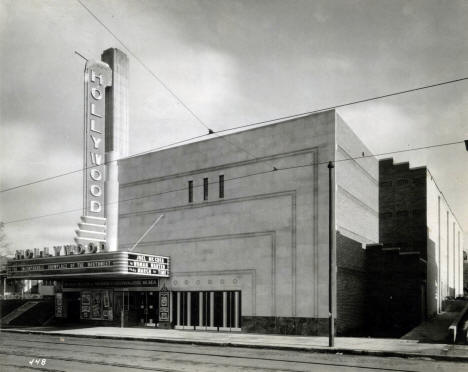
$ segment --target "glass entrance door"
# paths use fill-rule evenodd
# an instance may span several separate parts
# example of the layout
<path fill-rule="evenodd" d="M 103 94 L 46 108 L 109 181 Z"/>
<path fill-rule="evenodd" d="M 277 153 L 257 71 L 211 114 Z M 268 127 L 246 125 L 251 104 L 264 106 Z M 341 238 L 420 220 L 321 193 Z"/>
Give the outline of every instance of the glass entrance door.
<path fill-rule="evenodd" d="M 147 313 L 146 324 L 154 327 L 158 320 L 158 315 L 159 299 L 158 292 L 150 291 L 146 293 L 146 297 Z"/>
<path fill-rule="evenodd" d="M 158 318 L 158 292 L 154 291 L 140 291 L 136 292 L 131 292 L 130 311 L 134 311 L 138 325 L 145 326 L 143 325 L 155 326 Z"/>

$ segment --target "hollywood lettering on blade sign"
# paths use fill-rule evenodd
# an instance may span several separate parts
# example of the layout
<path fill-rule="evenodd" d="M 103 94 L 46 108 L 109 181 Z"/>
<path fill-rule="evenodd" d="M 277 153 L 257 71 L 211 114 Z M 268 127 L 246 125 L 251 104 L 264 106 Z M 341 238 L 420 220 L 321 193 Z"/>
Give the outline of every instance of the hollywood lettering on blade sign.
<path fill-rule="evenodd" d="M 90 60 L 86 62 L 85 75 L 85 128 L 86 134 L 84 154 L 85 158 L 84 163 L 86 167 L 86 177 L 84 177 L 84 215 L 103 218 L 105 217 L 104 206 L 105 158 L 105 94 L 106 88 L 112 84 L 112 72 L 109 66 L 102 62 Z"/>

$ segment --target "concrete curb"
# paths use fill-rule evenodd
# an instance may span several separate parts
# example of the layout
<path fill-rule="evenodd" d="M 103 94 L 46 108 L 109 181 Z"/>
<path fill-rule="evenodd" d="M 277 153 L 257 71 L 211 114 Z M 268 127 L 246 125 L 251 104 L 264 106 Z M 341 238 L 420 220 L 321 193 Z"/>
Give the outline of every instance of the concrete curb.
<path fill-rule="evenodd" d="M 214 346 L 277 350 L 292 351 L 313 352 L 331 354 L 342 354 L 366 356 L 394 357 L 407 358 L 428 358 L 441 361 L 464 362 L 468 362 L 468 356 L 448 355 L 425 353 L 420 353 L 397 351 L 375 350 L 356 349 L 346 348 L 311 346 L 277 345 L 254 344 L 231 341 L 227 342 L 217 341 L 178 339 L 171 339 L 155 337 L 138 337 L 103 335 L 90 335 L 76 334 L 64 332 L 56 332 L 52 333 L 47 331 L 10 329 L 0 329 L 0 335 L 2 332 L 45 335 L 62 336 L 80 338 L 109 339 L 118 340 L 152 342 L 158 342 L 172 344 L 186 344 L 204 346 Z"/>

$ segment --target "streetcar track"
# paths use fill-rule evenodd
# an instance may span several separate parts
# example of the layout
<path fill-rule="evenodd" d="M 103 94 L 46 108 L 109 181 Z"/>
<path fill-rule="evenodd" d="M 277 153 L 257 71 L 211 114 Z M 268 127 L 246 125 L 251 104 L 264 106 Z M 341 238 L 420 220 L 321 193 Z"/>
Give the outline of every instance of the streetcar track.
<path fill-rule="evenodd" d="M 18 341 L 34 343 L 40 342 L 49 344 L 62 345 L 79 346 L 96 347 L 123 350 L 148 351 L 166 353 L 188 355 L 205 356 L 222 358 L 241 359 L 276 362 L 291 363 L 315 365 L 323 365 L 335 367 L 357 368 L 362 369 L 376 370 L 398 372 L 416 372 L 418 371 L 404 369 L 376 367 L 333 363 L 306 361 L 301 361 L 285 359 L 272 358 L 245 356 L 226 354 L 205 353 L 186 351 L 179 351 L 159 349 L 138 348 L 101 345 L 86 344 L 80 343 L 59 342 L 18 339 L 12 341 Z M 27 346 L 18 345 L 22 348 Z M 272 370 L 276 370 L 278 369 L 266 368 Z M 168 372 L 172 372 L 172 370 L 168 370 Z M 100 355 L 104 354 L 94 353 Z M 297 371 L 296 369 L 291 371 Z"/>
<path fill-rule="evenodd" d="M 40 367 L 31 367 L 24 365 L 8 364 L 2 363 L 1 366 L 10 367 L 14 367 L 24 369 L 29 369 L 38 371 L 53 372 L 68 372 L 64 370 L 55 369 Z"/>
<path fill-rule="evenodd" d="M 51 360 L 58 360 L 78 363 L 100 365 L 105 365 L 113 367 L 129 368 L 165 372 L 180 372 L 186 370 L 157 367 L 155 367 L 135 366 L 114 362 L 101 362 L 84 359 L 69 358 L 41 355 L 40 358 L 45 358 Z M 191 360 L 185 361 L 177 360 L 177 362 L 191 365 L 196 364 L 201 366 L 211 365 L 215 368 L 220 366 L 247 369 L 260 369 L 266 371 L 298 372 L 309 372 L 309 370 L 291 369 L 286 368 L 268 367 L 264 366 L 260 367 L 255 366 L 230 364 L 215 362 L 196 362 Z M 365 369 L 369 368 L 361 366 L 332 365 L 317 362 L 315 363 L 309 363 L 316 365 L 324 365 L 336 367 L 358 368 Z M 5 354 L 19 356 L 25 356 L 22 354 L 5 353 L 0 350 L 0 354 Z M 105 354 L 93 353 L 97 356 L 105 356 Z M 151 358 L 144 358 L 148 361 L 155 361 Z M 380 368 L 376 368 L 380 370 L 385 370 Z"/>
<path fill-rule="evenodd" d="M 80 363 L 85 364 L 104 365 L 112 367 L 115 367 L 146 370 L 161 372 L 180 372 L 180 370 L 164 368 L 151 367 L 139 366 L 135 366 L 128 364 L 112 362 L 107 362 L 101 361 L 103 362 L 91 361 L 86 359 L 68 358 L 51 355 L 52 356 L 43 355 L 39 355 L 38 358 L 44 358 L 52 360 L 56 360 L 70 362 Z M 29 357 L 30 354 L 22 353 L 6 353 L 0 350 L 0 354 L 12 355 L 20 357 L 24 356 Z M 31 368 L 26 366 L 25 366 L 27 368 Z"/>
<path fill-rule="evenodd" d="M 86 364 L 100 365 L 104 365 L 106 366 L 140 370 L 145 370 L 159 372 L 183 372 L 186 370 L 168 368 L 137 366 L 122 363 L 110 362 L 100 362 L 85 360 L 87 359 L 82 360 L 74 358 L 69 358 L 50 356 L 41 355 L 40 358 L 46 358 L 52 360 L 56 360 Z M 235 366 L 224 364 L 224 366 L 231 367 L 240 367 L 244 369 L 264 370 L 288 372 L 309 372 L 309 370 L 304 370 L 279 368 L 248 366 Z M 336 365 L 332 365 L 330 366 L 353 368 L 369 369 L 366 367 L 358 366 Z M 0 354 L 5 354 L 17 356 L 30 356 L 27 354 L 11 354 L 0 351 Z M 48 371 L 66 372 L 67 371 L 44 369 L 41 370 Z M 315 363 L 309 363 L 316 365 L 329 365 L 331 364 Z M 377 369 L 384 370 L 386 369 L 373 367 L 371 369 Z M 30 367 L 24 366 L 24 368 L 32 369 Z M 220 366 L 217 362 L 214 366 Z M 210 365 L 214 363 L 206 363 Z M 23 369 L 23 366 L 19 367 Z"/>

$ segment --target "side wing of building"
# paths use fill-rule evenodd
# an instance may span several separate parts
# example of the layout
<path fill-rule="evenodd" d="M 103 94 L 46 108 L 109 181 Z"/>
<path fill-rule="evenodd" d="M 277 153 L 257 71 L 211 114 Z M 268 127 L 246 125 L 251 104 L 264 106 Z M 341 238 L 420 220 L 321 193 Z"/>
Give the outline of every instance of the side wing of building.
<path fill-rule="evenodd" d="M 434 178 L 428 170 L 426 179 L 427 187 L 427 215 L 428 237 L 427 245 L 428 267 L 428 272 L 427 276 L 428 284 L 428 310 L 430 315 L 440 309 L 441 311 L 442 301 L 447 297 L 463 296 L 463 231 L 458 221 L 446 199 L 439 189 Z"/>
<path fill-rule="evenodd" d="M 336 161 L 335 165 L 336 175 L 336 195 L 337 265 L 336 299 L 337 307 L 337 333 L 342 334 L 352 334 L 366 328 L 368 317 L 368 310 L 366 306 L 368 293 L 366 259 L 366 252 L 362 244 L 379 243 L 379 207 L 378 160 L 372 156 L 370 151 L 340 116 L 336 115 Z"/>
<path fill-rule="evenodd" d="M 336 194 L 336 227 L 340 234 L 360 243 L 364 244 L 379 243 L 379 167 L 378 162 L 367 147 L 340 116 L 336 114 L 336 183 L 337 187 Z"/>

